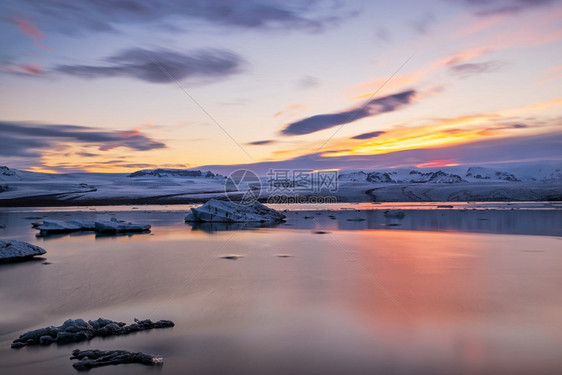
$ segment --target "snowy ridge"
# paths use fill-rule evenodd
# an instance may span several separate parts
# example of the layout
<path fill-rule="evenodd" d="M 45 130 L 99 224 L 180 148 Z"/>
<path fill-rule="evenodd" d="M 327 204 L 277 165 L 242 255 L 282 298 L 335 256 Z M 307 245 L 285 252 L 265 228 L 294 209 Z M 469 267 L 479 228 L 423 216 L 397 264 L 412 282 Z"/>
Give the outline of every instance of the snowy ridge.
<path fill-rule="evenodd" d="M 210 171 L 193 170 L 177 169 L 164 169 L 160 168 L 158 169 L 154 169 L 140 170 L 132 173 L 127 176 L 131 178 L 140 177 L 156 177 L 160 178 L 165 177 L 201 177 L 208 178 L 221 177 L 215 174 Z"/>
<path fill-rule="evenodd" d="M 348 181 L 382 183 L 437 183 L 442 184 L 476 182 L 499 182 L 503 181 L 508 182 L 533 181 L 553 181 L 562 180 L 562 168 L 558 166 L 538 165 L 525 165 L 523 166 L 508 166 L 504 168 L 493 168 L 477 166 L 464 167 L 460 166 L 456 167 L 446 167 L 438 169 L 394 169 L 371 171 L 341 171 L 338 177 L 340 181 Z"/>

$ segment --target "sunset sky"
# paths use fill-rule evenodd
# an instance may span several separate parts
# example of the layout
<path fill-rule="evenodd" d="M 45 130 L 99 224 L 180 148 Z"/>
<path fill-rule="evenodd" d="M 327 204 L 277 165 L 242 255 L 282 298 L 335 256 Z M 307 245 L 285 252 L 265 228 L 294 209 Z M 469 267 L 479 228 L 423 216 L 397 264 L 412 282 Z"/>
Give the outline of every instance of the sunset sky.
<path fill-rule="evenodd" d="M 125 172 L 154 167 L 187 168 L 244 165 L 260 170 L 272 166 L 307 169 L 417 167 L 553 160 L 562 160 L 562 1 L 533 0 L 324 1 L 117 1 L 9 0 L 0 2 L 0 164 L 24 170 L 55 172 Z"/>

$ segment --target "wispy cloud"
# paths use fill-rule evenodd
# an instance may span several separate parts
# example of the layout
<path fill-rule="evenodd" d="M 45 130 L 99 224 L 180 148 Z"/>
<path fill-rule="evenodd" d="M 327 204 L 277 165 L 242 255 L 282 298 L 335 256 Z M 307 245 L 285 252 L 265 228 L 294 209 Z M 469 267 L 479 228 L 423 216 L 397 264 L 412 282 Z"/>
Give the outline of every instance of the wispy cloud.
<path fill-rule="evenodd" d="M 457 2 L 465 4 L 472 8 L 475 14 L 483 16 L 502 14 L 513 14 L 549 5 L 555 3 L 557 0 L 456 0 Z"/>
<path fill-rule="evenodd" d="M 174 1 L 162 0 L 140 1 L 131 0 L 123 1 L 78 1 L 70 3 L 58 0 L 21 0 L 37 19 L 41 19 L 65 32 L 73 32 L 84 30 L 97 32 L 114 30 L 117 24 L 138 24 L 142 23 L 167 24 L 171 19 L 190 20 L 202 20 L 210 23 L 245 28 L 269 28 L 302 29 L 317 30 L 333 21 L 333 17 L 325 17 L 320 14 L 323 6 L 315 2 L 301 3 L 297 6 L 283 1 L 259 0 L 246 0 Z M 332 8 L 339 8 L 336 4 Z"/>
<path fill-rule="evenodd" d="M 473 75 L 477 74 L 493 72 L 499 70 L 504 64 L 498 61 L 485 61 L 487 62 L 475 63 L 469 63 L 454 65 L 449 68 L 451 72 L 456 75 L 464 78 Z"/>
<path fill-rule="evenodd" d="M 33 39 L 40 40 L 45 38 L 45 36 L 43 32 L 27 21 L 21 18 L 14 18 L 13 21 L 18 27 L 21 32 L 27 36 Z"/>
<path fill-rule="evenodd" d="M 106 59 L 107 63 L 103 65 L 57 65 L 54 70 L 61 73 L 87 79 L 113 77 L 129 77 L 153 83 L 172 83 L 168 75 L 162 72 L 160 65 L 164 67 L 171 76 L 179 80 L 194 77 L 219 78 L 234 74 L 240 71 L 243 60 L 236 54 L 230 51 L 214 49 L 199 50 L 188 53 L 182 53 L 169 50 L 149 50 L 138 48 L 124 51 Z"/>
<path fill-rule="evenodd" d="M 350 123 L 366 117 L 374 116 L 400 109 L 411 103 L 416 94 L 416 90 L 409 90 L 395 94 L 373 99 L 369 101 L 365 104 L 348 110 L 336 113 L 316 115 L 289 124 L 282 130 L 282 134 L 287 135 L 300 135 L 307 134 L 330 128 L 339 125 Z"/>

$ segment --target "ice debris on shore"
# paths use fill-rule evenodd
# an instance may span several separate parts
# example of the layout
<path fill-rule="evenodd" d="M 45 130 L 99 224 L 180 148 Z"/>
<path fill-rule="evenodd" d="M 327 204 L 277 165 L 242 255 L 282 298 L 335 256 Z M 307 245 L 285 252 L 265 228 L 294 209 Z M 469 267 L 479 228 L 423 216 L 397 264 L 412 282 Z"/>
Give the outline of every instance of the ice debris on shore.
<path fill-rule="evenodd" d="M 212 199 L 201 206 L 196 208 L 192 208 L 185 218 L 185 222 L 224 222 L 228 223 L 237 222 L 279 222 L 285 220 L 285 215 L 273 209 L 269 208 L 257 201 L 247 204 L 240 204 L 229 201 L 223 201 Z"/>
<path fill-rule="evenodd" d="M 45 254 L 47 251 L 40 247 L 26 242 L 15 240 L 0 240 L 0 262 L 13 262 L 27 260 L 31 259 L 36 256 Z"/>
<path fill-rule="evenodd" d="M 73 367 L 79 371 L 86 371 L 92 368 L 110 365 L 137 363 L 147 365 L 163 365 L 163 358 L 149 354 L 147 354 L 140 352 L 131 352 L 123 350 L 109 350 L 105 351 L 99 350 L 84 350 L 74 349 L 70 358 L 71 359 L 78 359 L 78 362 L 73 363 Z"/>
<path fill-rule="evenodd" d="M 167 320 L 160 320 L 154 323 L 150 319 L 142 320 L 135 319 L 135 322 L 129 325 L 125 323 L 102 318 L 92 321 L 93 320 L 86 321 L 82 319 L 68 319 L 59 327 L 51 326 L 30 331 L 23 334 L 11 344 L 12 348 L 17 349 L 29 345 L 48 345 L 55 343 L 60 345 L 80 342 L 89 340 L 95 337 L 104 337 L 118 335 L 124 335 L 135 332 L 154 329 L 174 327 L 174 322 Z"/>
<path fill-rule="evenodd" d="M 150 230 L 151 226 L 147 224 L 139 224 L 128 222 L 120 221 L 115 218 L 112 218 L 108 221 L 71 220 L 70 221 L 54 220 L 44 220 L 42 224 L 34 226 L 43 235 L 62 233 L 67 233 L 79 231 L 96 231 L 102 233 L 113 233 L 136 232 L 146 232 Z"/>

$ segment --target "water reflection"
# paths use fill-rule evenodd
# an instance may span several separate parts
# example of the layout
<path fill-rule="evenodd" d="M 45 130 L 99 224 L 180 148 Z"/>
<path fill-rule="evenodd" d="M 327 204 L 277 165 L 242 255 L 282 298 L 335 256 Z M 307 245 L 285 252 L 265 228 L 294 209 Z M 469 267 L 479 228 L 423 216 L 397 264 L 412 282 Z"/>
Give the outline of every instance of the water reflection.
<path fill-rule="evenodd" d="M 278 226 L 283 223 L 271 223 L 249 222 L 232 223 L 208 222 L 186 222 L 187 225 L 191 226 L 193 231 L 202 231 L 208 233 L 213 233 L 223 231 L 227 231 L 248 230 L 262 228 L 273 228 Z"/>
<path fill-rule="evenodd" d="M 132 318 L 171 319 L 177 323 L 173 329 L 80 344 L 76 348 L 114 349 L 121 348 L 164 355 L 163 373 L 234 374 L 304 373 L 317 374 L 427 373 L 438 374 L 467 373 L 560 373 L 561 309 L 562 261 L 558 237 L 415 230 L 401 230 L 409 226 L 416 227 L 416 213 L 407 209 L 403 219 L 384 217 L 382 211 L 349 210 L 345 211 L 288 213 L 288 222 L 273 228 L 226 231 L 213 228 L 197 229 L 183 223 L 183 214 L 122 213 L 130 220 L 153 221 L 153 235 L 113 237 L 114 241 L 96 241 L 92 235 L 54 237 L 45 242 L 47 266 L 36 262 L 0 267 L 0 354 L 3 374 L 43 373 L 48 375 L 74 374 L 67 347 L 40 347 L 15 351 L 8 348 L 11 341 L 25 330 L 59 324 L 69 318 L 95 319 L 101 317 L 130 322 Z M 504 215 L 469 213 L 465 222 L 442 210 L 437 216 L 419 217 L 419 228 L 469 228 L 479 222 L 475 230 L 514 230 L 535 217 L 524 215 L 507 222 Z M 24 220 L 7 215 L 9 236 L 42 241 Z M 109 367 L 99 370 L 105 374 L 123 374 L 153 371 L 133 365 Z M 321 225 L 330 229 L 320 236 Z M 237 261 L 220 259 L 226 254 Z M 365 221 L 347 221 L 358 216 Z M 404 315 L 397 302 L 408 312 Z"/>

